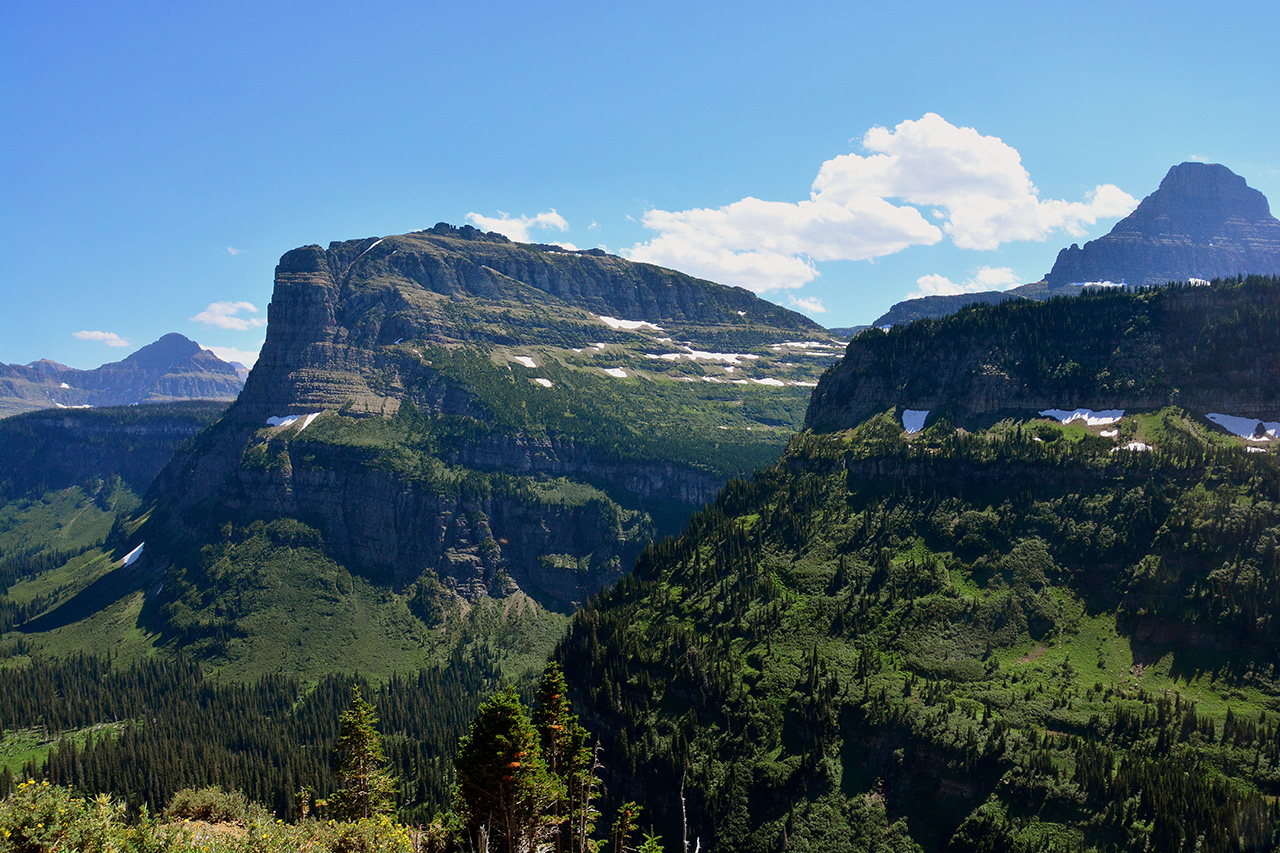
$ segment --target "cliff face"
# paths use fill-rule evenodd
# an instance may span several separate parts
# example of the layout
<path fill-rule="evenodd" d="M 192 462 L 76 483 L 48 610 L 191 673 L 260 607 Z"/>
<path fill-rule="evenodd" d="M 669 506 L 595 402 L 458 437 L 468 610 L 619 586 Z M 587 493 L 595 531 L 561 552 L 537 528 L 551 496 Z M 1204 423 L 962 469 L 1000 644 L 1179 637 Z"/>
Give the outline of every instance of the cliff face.
<path fill-rule="evenodd" d="M 1158 189 L 1101 239 L 1063 249 L 1045 279 L 1051 285 L 1109 281 L 1136 286 L 1157 285 L 1194 278 L 1207 279 L 1245 274 L 1280 274 L 1280 221 L 1271 215 L 1266 197 L 1222 165 L 1188 162 L 1171 168 Z"/>
<path fill-rule="evenodd" d="M 235 366 L 223 361 L 180 334 L 170 333 L 122 360 L 90 370 L 80 370 L 43 359 L 28 365 L 0 365 L 0 417 L 38 409 L 125 405 L 186 400 L 234 401 L 244 383 Z"/>
<path fill-rule="evenodd" d="M 1280 411 L 1280 343 L 1272 332 L 1280 318 L 1280 280 L 1256 277 L 1241 284 L 1167 288 L 1143 293 L 1097 292 L 1047 303 L 1011 302 L 965 311 L 944 319 L 863 334 L 850 343 L 844 360 L 825 374 L 814 392 L 805 425 L 822 432 L 848 428 L 890 407 L 948 412 L 961 423 L 1008 413 L 1026 414 L 1050 408 L 1153 410 L 1173 404 L 1201 414 L 1212 411 L 1273 420 Z"/>
<path fill-rule="evenodd" d="M 442 224 L 427 231 L 294 249 L 278 264 L 265 344 L 241 395 L 222 422 L 170 466 L 152 491 L 155 509 L 147 537 L 165 542 L 148 553 L 157 564 L 188 561 L 222 522 L 298 518 L 321 533 L 327 554 L 378 583 L 401 587 L 430 572 L 463 599 L 498 593 L 507 579 L 546 606 L 565 611 L 622 573 L 660 528 L 671 529 L 724 485 L 724 466 L 702 452 L 755 442 L 752 428 L 785 440 L 775 399 L 800 403 L 821 365 L 799 342 L 830 341 L 822 327 L 751 294 L 604 254 L 512 243 L 502 236 Z M 693 407 L 708 419 L 696 441 L 675 425 Z M 739 418 L 748 407 L 762 419 L 727 435 L 721 411 Z M 306 422 L 273 427 L 267 420 L 309 415 Z M 761 377 L 762 365 L 774 362 L 784 379 Z M 691 443 L 665 446 L 663 431 Z"/>

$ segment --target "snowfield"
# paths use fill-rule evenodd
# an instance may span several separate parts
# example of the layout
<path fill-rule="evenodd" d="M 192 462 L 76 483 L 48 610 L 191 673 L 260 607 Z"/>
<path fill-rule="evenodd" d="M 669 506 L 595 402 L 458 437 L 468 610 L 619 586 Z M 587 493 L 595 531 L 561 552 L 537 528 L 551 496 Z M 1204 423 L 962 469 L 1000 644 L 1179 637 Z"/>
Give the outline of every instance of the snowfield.
<path fill-rule="evenodd" d="M 140 558 L 144 550 L 145 542 L 140 544 L 128 553 L 122 560 L 121 566 L 130 566 Z"/>
<path fill-rule="evenodd" d="M 617 330 L 635 331 L 641 329 L 648 329 L 660 332 L 665 330 L 662 327 L 646 321 L 636 321 L 624 320 L 607 316 L 599 315 L 598 318 L 604 323 L 611 328 Z"/>
<path fill-rule="evenodd" d="M 545 388 L 549 388 L 553 387 L 552 381 L 546 378 L 539 377 L 532 380 L 532 381 Z"/>
<path fill-rule="evenodd" d="M 1236 436 L 1255 441 L 1268 441 L 1276 439 L 1280 429 L 1280 422 L 1266 422 L 1253 418 L 1240 417 L 1217 413 L 1208 413 L 1206 418 Z"/>
<path fill-rule="evenodd" d="M 527 368 L 536 368 L 537 365 L 532 357 L 526 356 L 511 356 L 511 360 L 516 362 Z"/>
<path fill-rule="evenodd" d="M 602 368 L 603 372 L 611 377 L 620 378 L 626 378 L 628 374 L 626 372 L 624 368 Z"/>
<path fill-rule="evenodd" d="M 299 433 L 312 423 L 311 422 L 322 413 L 317 412 L 301 415 L 274 416 L 267 419 L 266 422 L 269 426 L 284 427 L 288 427 L 301 420 L 302 422 L 297 431 Z"/>
<path fill-rule="evenodd" d="M 1040 416 L 1053 418 L 1064 424 L 1070 423 L 1076 420 L 1084 420 L 1088 426 L 1102 426 L 1114 424 L 1124 416 L 1124 410 L 1109 410 L 1095 411 L 1084 408 L 1078 408 L 1070 411 L 1058 409 L 1049 409 L 1038 412 Z"/>
<path fill-rule="evenodd" d="M 920 432 L 923 428 L 930 410 L 910 410 L 908 409 L 903 411 L 902 417 L 905 433 L 912 434 Z"/>

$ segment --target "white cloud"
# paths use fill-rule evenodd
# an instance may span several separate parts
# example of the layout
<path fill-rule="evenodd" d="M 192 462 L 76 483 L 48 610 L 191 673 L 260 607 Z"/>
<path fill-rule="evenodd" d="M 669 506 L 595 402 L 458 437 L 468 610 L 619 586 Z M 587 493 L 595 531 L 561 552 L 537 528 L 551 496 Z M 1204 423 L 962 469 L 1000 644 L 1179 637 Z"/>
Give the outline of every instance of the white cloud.
<path fill-rule="evenodd" d="M 938 274 L 928 274 L 917 279 L 918 289 L 909 295 L 908 299 L 942 295 L 952 295 L 990 291 L 1004 291 L 1021 283 L 1018 277 L 1011 268 L 1003 267 L 997 268 L 984 266 L 978 268 L 964 283 L 955 283 L 945 276 Z"/>
<path fill-rule="evenodd" d="M 467 213 L 465 218 L 475 226 L 487 231 L 493 231 L 504 235 L 513 241 L 522 243 L 539 242 L 531 238 L 530 229 L 537 228 L 541 230 L 555 229 L 563 232 L 569 230 L 568 222 L 553 209 L 531 216 L 513 217 L 499 210 L 499 217 L 490 217 L 474 212 Z"/>
<path fill-rule="evenodd" d="M 827 312 L 827 310 L 819 298 L 813 297 L 807 297 L 799 298 L 793 295 L 789 297 L 789 302 L 791 306 L 810 314 L 822 314 Z"/>
<path fill-rule="evenodd" d="M 246 301 L 223 301 L 212 303 L 203 311 L 189 318 L 189 321 L 212 327 L 230 330 L 242 331 L 266 325 L 266 320 L 261 318 L 236 316 L 241 312 L 257 313 L 259 308 Z"/>
<path fill-rule="evenodd" d="M 258 358 L 261 347 L 266 341 L 259 341 L 256 349 L 246 350 L 231 347 L 207 346 L 203 348 L 212 352 L 219 358 L 228 362 L 238 362 L 248 367 L 252 367 Z"/>
<path fill-rule="evenodd" d="M 623 252 L 629 259 L 660 264 L 759 292 L 799 287 L 819 275 L 814 262 L 837 260 L 868 260 L 918 245 L 931 245 L 948 236 L 960 248 L 986 250 L 1014 240 L 1043 240 L 1059 228 L 1077 237 L 1101 218 L 1127 214 L 1137 203 L 1135 199 L 1113 185 L 1099 185 L 1086 194 L 1085 201 L 1041 200 L 1016 150 L 995 137 L 981 135 L 973 128 L 956 127 L 931 112 L 918 120 L 902 122 L 893 129 L 873 127 L 860 140 L 868 155 L 845 154 L 823 163 L 811 187 L 809 199 L 796 202 L 770 202 L 749 197 L 721 208 L 646 212 L 642 223 L 658 235 Z M 928 221 L 921 208 L 939 224 Z"/>
<path fill-rule="evenodd" d="M 230 246 L 226 246 L 225 249 L 227 253 L 233 256 L 238 256 L 244 253 L 244 250 L 240 249 Z"/>
<path fill-rule="evenodd" d="M 129 341 L 112 332 L 82 330 L 73 333 L 73 337 L 81 340 L 102 342 L 111 347 L 128 347 L 131 345 Z"/>

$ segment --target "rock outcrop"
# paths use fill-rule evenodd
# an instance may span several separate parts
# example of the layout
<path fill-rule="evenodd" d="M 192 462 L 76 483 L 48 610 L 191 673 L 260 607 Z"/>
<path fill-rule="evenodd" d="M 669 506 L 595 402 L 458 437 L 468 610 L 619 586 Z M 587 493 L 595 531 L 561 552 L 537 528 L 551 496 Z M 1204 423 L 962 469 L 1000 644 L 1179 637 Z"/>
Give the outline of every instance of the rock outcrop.
<path fill-rule="evenodd" d="M 221 401 L 234 401 L 244 384 L 236 368 L 184 336 L 172 332 L 121 360 L 90 370 L 79 370 L 45 359 L 26 365 L 0 365 L 0 417 L 38 409 L 111 406 L 199 399 Z"/>

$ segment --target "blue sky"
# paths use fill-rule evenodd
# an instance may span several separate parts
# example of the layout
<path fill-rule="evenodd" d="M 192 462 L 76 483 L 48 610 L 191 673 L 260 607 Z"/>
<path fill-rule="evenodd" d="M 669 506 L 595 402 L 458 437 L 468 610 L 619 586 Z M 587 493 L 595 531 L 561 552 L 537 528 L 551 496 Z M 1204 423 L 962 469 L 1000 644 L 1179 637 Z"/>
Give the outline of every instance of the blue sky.
<path fill-rule="evenodd" d="M 0 8 L 0 288 L 0 363 L 50 358 L 83 368 L 114 360 L 172 330 L 228 355 L 255 352 L 261 341 L 276 259 L 291 247 L 469 221 L 540 241 L 597 247 L 747 287 L 833 327 L 866 323 L 909 294 L 1037 281 L 1063 246 L 1102 235 L 1176 163 L 1195 158 L 1224 163 L 1280 204 L 1280 60 L 1274 46 L 1280 10 L 1275 2 L 1075 4 L 686 3 L 4 3 Z"/>

